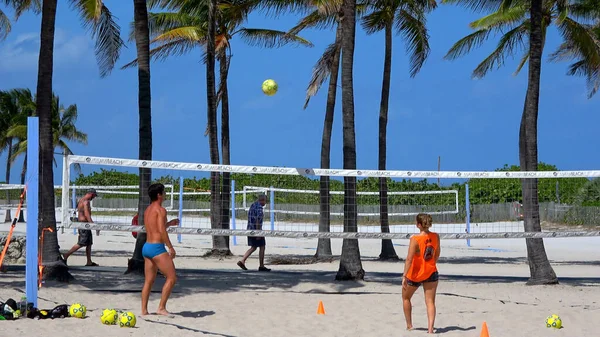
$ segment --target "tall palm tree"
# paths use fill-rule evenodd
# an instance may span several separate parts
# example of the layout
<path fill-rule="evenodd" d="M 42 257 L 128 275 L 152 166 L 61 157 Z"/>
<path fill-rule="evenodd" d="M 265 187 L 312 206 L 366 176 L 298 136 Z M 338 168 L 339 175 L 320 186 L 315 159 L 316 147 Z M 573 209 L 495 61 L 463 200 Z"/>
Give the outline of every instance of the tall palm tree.
<path fill-rule="evenodd" d="M 356 169 L 356 152 L 353 87 L 353 68 L 355 41 L 356 11 L 356 0 L 344 0 L 342 7 L 342 44 L 341 71 L 343 130 L 343 163 L 344 169 Z M 359 244 L 357 239 L 343 239 L 342 250 L 338 272 L 335 280 L 360 280 L 364 278 L 364 273 L 360 256 Z M 356 196 L 356 177 L 344 177 L 344 232 L 358 232 Z"/>
<path fill-rule="evenodd" d="M 278 47 L 291 42 L 311 46 L 309 42 L 297 36 L 274 30 L 240 27 L 247 19 L 250 12 L 262 5 L 258 0 L 238 0 L 236 1 L 218 1 L 215 14 L 215 56 L 219 63 L 219 88 L 215 96 L 215 106 L 221 105 L 221 146 L 222 164 L 230 165 L 229 108 L 228 79 L 232 48 L 231 40 L 238 35 L 246 44 L 270 48 Z M 153 6 L 158 6 L 174 12 L 150 13 L 152 43 L 158 45 L 150 51 L 151 57 L 162 60 L 170 56 L 182 55 L 191 51 L 196 47 L 202 48 L 208 43 L 210 36 L 207 25 L 209 12 L 204 0 L 159 0 L 149 2 Z M 229 229 L 230 175 L 225 171 L 221 180 L 219 172 L 215 172 L 211 177 L 211 211 L 212 228 Z M 212 115 L 212 95 L 208 87 L 210 98 L 208 104 L 207 126 L 211 163 L 219 164 L 219 154 L 216 112 Z M 231 255 L 228 237 L 214 236 L 212 254 Z M 137 59 L 122 67 L 127 68 L 137 64 Z M 207 62 L 209 58 L 207 49 L 203 59 Z M 207 81 L 214 81 L 209 73 Z M 208 68 L 213 69 L 211 65 L 207 64 Z"/>
<path fill-rule="evenodd" d="M 362 20 L 362 26 L 369 35 L 381 31 L 385 31 L 385 49 L 381 99 L 379 116 L 378 155 L 378 170 L 386 170 L 386 154 L 387 134 L 388 112 L 390 92 L 392 53 L 393 32 L 395 27 L 397 33 L 403 35 L 407 50 L 410 55 L 410 76 L 414 77 L 420 70 L 430 52 L 428 32 L 426 26 L 426 14 L 437 6 L 435 0 L 377 0 L 369 6 L 370 11 Z M 382 233 L 389 233 L 387 178 L 379 177 L 380 224 Z M 391 239 L 383 239 L 379 258 L 383 260 L 398 259 Z"/>
<path fill-rule="evenodd" d="M 528 85 L 520 127 L 519 138 L 519 154 L 521 170 L 534 171 L 538 170 L 538 161 L 537 128 L 541 61 L 546 40 L 546 32 L 553 23 L 563 36 L 563 42 L 554 54 L 564 56 L 573 51 L 584 50 L 588 52 L 575 55 L 582 58 L 575 66 L 581 61 L 586 65 L 598 64 L 598 36 L 592 26 L 585 22 L 586 17 L 576 3 L 534 0 L 526 1 L 482 2 L 478 3 L 468 0 L 444 0 L 449 3 L 456 3 L 472 7 L 476 4 L 477 8 L 493 12 L 469 25 L 477 30 L 453 45 L 446 56 L 447 59 L 454 59 L 468 52 L 473 48 L 480 45 L 493 33 L 504 32 L 495 50 L 474 69 L 473 77 L 483 77 L 494 68 L 502 66 L 506 57 L 511 56 L 521 47 L 524 51 L 516 71 L 517 74 L 529 61 L 528 78 Z M 554 284 L 559 282 L 548 260 L 542 239 L 526 239 L 530 270 L 530 278 L 527 284 Z M 522 179 L 522 192 L 524 211 L 525 230 L 529 232 L 541 232 L 537 179 Z"/>
<path fill-rule="evenodd" d="M 0 91 L 0 154 L 5 151 L 7 151 L 5 181 L 8 185 L 10 182 L 10 172 L 12 164 L 10 159 L 12 155 L 13 145 L 13 137 L 8 136 L 7 131 L 11 126 L 14 119 L 18 116 L 20 112 L 18 104 L 18 93 L 15 89 L 10 91 Z M 5 222 L 10 222 L 12 219 L 10 209 L 6 211 Z M 10 204 L 10 194 L 7 189 L 6 196 L 7 200 Z"/>
<path fill-rule="evenodd" d="M 134 0 L 134 31 L 138 63 L 138 103 L 139 125 L 139 147 L 138 151 L 140 160 L 152 160 L 152 147 L 151 92 L 150 61 L 150 38 L 148 12 L 146 0 Z M 150 202 L 149 196 L 147 192 L 151 182 L 151 169 L 147 168 L 139 168 L 139 177 L 138 216 L 138 221 L 140 225 L 144 225 L 144 213 Z M 143 273 L 144 269 L 144 259 L 142 255 L 142 250 L 143 246 L 146 241 L 146 233 L 138 234 L 132 259 L 129 260 L 127 273 L 132 272 Z"/>
<path fill-rule="evenodd" d="M 19 19 L 22 14 L 27 11 L 32 11 L 38 15 L 41 11 L 41 0 L 1 0 L 7 7 L 10 7 L 15 10 L 15 21 Z M 4 40 L 10 32 L 12 28 L 11 21 L 7 15 L 0 8 L 0 41 Z"/>

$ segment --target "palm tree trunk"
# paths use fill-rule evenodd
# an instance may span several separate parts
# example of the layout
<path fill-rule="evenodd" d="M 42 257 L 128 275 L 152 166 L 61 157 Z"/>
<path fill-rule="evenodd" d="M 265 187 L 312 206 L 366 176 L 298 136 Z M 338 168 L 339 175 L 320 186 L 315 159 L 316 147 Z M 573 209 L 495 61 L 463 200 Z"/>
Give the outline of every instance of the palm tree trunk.
<path fill-rule="evenodd" d="M 152 132 L 150 58 L 148 15 L 146 0 L 133 0 L 136 48 L 138 63 L 138 98 L 139 120 L 139 160 L 152 160 Z M 149 186 L 151 182 L 151 169 L 145 168 L 139 168 L 139 177 L 138 216 L 138 222 L 140 226 L 144 226 L 144 213 L 150 202 L 147 192 Z M 126 273 L 134 272 L 139 273 L 144 273 L 144 259 L 142 255 L 142 249 L 146 239 L 146 233 L 138 233 L 135 247 L 132 259 L 128 260 L 128 268 Z"/>
<path fill-rule="evenodd" d="M 353 89 L 353 65 L 355 42 L 356 8 L 356 0 L 344 0 L 342 7 L 343 14 L 342 23 L 342 55 L 341 59 L 343 136 L 343 163 L 344 169 L 356 169 L 356 150 Z M 339 269 L 336 276 L 336 280 L 363 280 L 365 275 L 360 257 L 359 243 L 357 239 L 344 239 L 342 247 Z M 356 197 L 356 177 L 344 177 L 344 184 L 345 189 L 344 198 L 344 232 L 357 232 L 358 228 Z"/>
<path fill-rule="evenodd" d="M 27 153 L 25 153 L 22 170 L 21 173 L 21 179 L 20 184 L 25 186 L 27 167 Z M 19 215 L 18 222 L 23 223 L 25 222 L 24 217 L 24 212 L 20 212 Z M 23 191 L 24 190 L 21 190 L 21 194 Z"/>
<path fill-rule="evenodd" d="M 207 122 L 209 130 L 209 141 L 210 159 L 212 164 L 219 164 L 219 157 L 217 121 L 217 114 L 215 84 L 215 60 L 216 48 L 215 43 L 217 4 L 217 0 L 210 0 L 209 6 L 208 17 L 207 59 L 206 63 L 207 67 L 206 73 L 207 91 Z M 220 176 L 219 172 L 211 172 L 210 182 L 211 190 L 211 228 L 216 229 L 221 228 L 220 215 Z M 224 247 L 223 242 L 223 237 L 213 237 L 213 251 L 219 251 Z"/>
<path fill-rule="evenodd" d="M 322 139 L 321 154 L 321 168 L 326 169 L 330 169 L 331 140 L 337 92 L 337 88 L 341 50 L 342 26 L 338 23 L 336 33 L 335 44 L 338 46 L 333 58 L 330 75 Z M 330 176 L 320 176 L 320 209 L 319 232 L 330 232 Z M 317 258 L 332 256 L 331 239 L 327 238 L 318 238 L 317 250 L 315 256 Z"/>
<path fill-rule="evenodd" d="M 10 159 L 12 156 L 12 145 L 13 141 L 11 137 L 7 139 L 8 147 L 8 152 L 7 156 L 6 169 L 5 178 L 6 184 L 10 184 L 10 176 L 11 164 Z M 11 216 L 11 210 L 7 208 L 5 216 L 5 222 L 10 222 L 12 221 Z M 10 205 L 10 190 L 6 189 L 6 194 L 7 204 Z"/>
<path fill-rule="evenodd" d="M 224 49 L 219 55 L 221 99 L 221 135 L 222 161 L 224 165 L 230 165 L 230 140 L 229 121 L 228 82 L 229 59 Z M 230 173 L 223 172 L 221 191 L 221 229 L 230 229 L 230 219 L 229 215 L 230 209 L 231 184 Z M 219 247 L 217 250 L 213 249 L 213 253 L 228 256 L 232 255 L 229 246 L 229 236 L 220 236 L 215 238 L 216 243 Z"/>
<path fill-rule="evenodd" d="M 387 134 L 388 112 L 391 76 L 392 44 L 393 37 L 392 34 L 393 22 L 388 22 L 385 28 L 385 45 L 384 66 L 381 98 L 379 120 L 379 137 L 378 170 L 386 170 L 386 150 Z M 380 228 L 382 233 L 390 233 L 388 213 L 388 198 L 387 177 L 379 177 L 379 184 L 380 220 Z M 378 257 L 382 260 L 398 259 L 391 239 L 382 239 L 381 253 Z"/>
<path fill-rule="evenodd" d="M 39 59 L 38 64 L 38 77 L 36 93 L 36 114 L 39 118 L 39 191 L 38 195 L 39 201 L 39 219 L 27 219 L 31 221 L 38 221 L 39 234 L 45 228 L 49 228 L 53 231 L 45 233 L 42 251 L 44 270 L 44 279 L 49 280 L 68 281 L 73 278 L 68 272 L 68 268 L 61 259 L 57 237 L 55 212 L 53 162 L 54 154 L 52 120 L 53 74 L 53 60 L 55 24 L 57 5 L 57 0 L 43 0 L 42 11 Z"/>
<path fill-rule="evenodd" d="M 541 71 L 541 61 L 544 41 L 542 29 L 542 0 L 532 0 L 530 11 L 531 24 L 530 31 L 530 52 L 528 82 L 525 104 L 520 128 L 519 141 L 519 152 L 521 171 L 537 171 L 538 160 L 537 133 L 539 94 Z M 547 284 L 558 284 L 558 279 L 546 255 L 543 239 L 526 239 L 528 260 L 530 268 L 530 278 L 526 284 L 532 285 Z M 541 232 L 538 193 L 538 179 L 521 179 L 524 212 L 525 232 Z"/>

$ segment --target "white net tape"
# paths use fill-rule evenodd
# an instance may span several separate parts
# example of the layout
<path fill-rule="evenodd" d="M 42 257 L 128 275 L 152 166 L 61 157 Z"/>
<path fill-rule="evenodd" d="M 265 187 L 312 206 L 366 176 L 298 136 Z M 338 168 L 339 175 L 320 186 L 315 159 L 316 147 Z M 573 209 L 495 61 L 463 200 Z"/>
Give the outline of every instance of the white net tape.
<path fill-rule="evenodd" d="M 70 211 L 62 213 L 62 227 L 69 228 L 114 231 L 144 231 L 143 226 L 131 226 L 131 219 L 137 211 L 138 187 L 124 181 L 109 186 L 97 185 L 73 186 L 70 175 L 71 166 L 76 163 L 89 170 L 107 167 L 121 171 L 137 172 L 139 167 L 151 169 L 153 181 L 161 181 L 166 187 L 167 196 L 164 205 L 169 211 L 169 218 L 181 217 L 181 227 L 169 228 L 168 233 L 221 236 L 257 236 L 298 238 L 405 239 L 416 232 L 414 216 L 422 211 L 434 215 L 434 230 L 445 239 L 544 238 L 600 236 L 597 226 L 600 207 L 585 205 L 569 199 L 576 189 L 571 182 L 576 180 L 585 185 L 599 179 L 600 171 L 555 171 L 533 172 L 510 171 L 480 172 L 350 170 L 223 165 L 80 156 L 67 156 L 63 175 L 61 208 Z M 230 202 L 227 211 L 230 215 L 229 229 L 211 228 L 210 217 L 210 194 L 207 176 L 211 172 L 230 173 L 232 178 Z M 543 219 L 561 225 L 557 228 L 546 228 L 541 232 L 524 232 L 521 205 L 521 179 L 535 179 L 539 180 L 540 212 Z M 101 197 L 93 202 L 93 223 L 73 222 L 70 216 L 74 210 L 72 193 L 73 187 L 84 192 L 87 187 L 94 187 Z M 345 185 L 339 177 L 356 177 L 358 181 L 355 199 L 358 222 L 356 228 L 344 233 L 343 221 Z M 264 207 L 263 231 L 246 230 L 247 212 L 259 193 L 264 193 L 269 199 Z M 328 231 L 318 232 L 321 212 L 319 176 L 330 176 L 328 210 L 331 222 Z M 387 213 L 390 233 L 382 233 L 380 226 L 379 182 L 379 178 L 388 178 Z M 546 197 L 547 185 L 556 183 L 556 197 Z M 197 174 L 205 178 L 186 178 L 183 184 L 172 176 Z M 514 189 L 507 198 L 504 188 L 509 185 Z M 427 179 L 442 180 L 444 184 L 427 183 Z M 559 189 L 570 191 L 559 195 Z M 589 226 L 583 228 L 573 224 Z M 469 198 L 469 184 L 472 190 Z M 577 221 L 567 220 L 569 216 Z"/>

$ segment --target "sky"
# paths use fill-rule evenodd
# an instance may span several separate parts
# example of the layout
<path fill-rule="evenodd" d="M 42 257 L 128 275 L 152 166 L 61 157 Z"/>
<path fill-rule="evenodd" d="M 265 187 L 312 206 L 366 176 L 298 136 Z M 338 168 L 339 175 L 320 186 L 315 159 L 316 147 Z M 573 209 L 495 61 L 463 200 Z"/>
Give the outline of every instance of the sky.
<path fill-rule="evenodd" d="M 452 62 L 442 59 L 454 42 L 471 32 L 467 24 L 479 16 L 451 5 L 441 5 L 428 18 L 431 52 L 421 72 L 414 78 L 410 78 L 408 59 L 401 35 L 394 38 L 387 147 L 387 168 L 394 170 L 437 170 L 439 155 L 442 170 L 490 171 L 508 164 L 518 164 L 518 131 L 525 96 L 527 68 L 514 77 L 520 54 L 481 80 L 471 79 L 472 69 L 491 52 L 498 41 L 497 36 L 470 54 Z M 231 164 L 297 167 L 319 167 L 321 138 L 327 91 L 326 83 L 305 111 L 303 107 L 306 89 L 314 64 L 334 38 L 334 32 L 310 30 L 300 34 L 315 44 L 313 48 L 290 46 L 270 50 L 247 46 L 237 37 L 231 43 L 233 53 L 229 82 L 230 104 Z M 114 71 L 107 78 L 100 78 L 90 32 L 84 29 L 77 14 L 65 0 L 59 0 L 56 28 L 53 88 L 64 105 L 76 104 L 79 112 L 77 127 L 88 135 L 88 145 L 69 144 L 75 154 L 119 158 L 138 158 L 137 69 L 119 70 L 121 66 L 135 58 L 135 43 L 128 42 Z M 560 35 L 552 29 L 547 42 L 542 72 L 539 113 L 539 160 L 557 166 L 562 170 L 590 170 L 599 168 L 597 128 L 600 123 L 600 97 L 588 99 L 584 78 L 566 76 L 568 62 L 550 63 L 547 57 L 560 43 Z M 208 138 L 204 136 L 206 125 L 206 91 L 205 66 L 201 61 L 201 49 L 196 49 L 189 54 L 151 63 L 153 148 L 153 160 L 209 163 Z M 354 84 L 357 162 L 358 169 L 377 169 L 378 120 L 383 67 L 384 33 L 367 35 L 357 26 L 354 72 Z M 40 17 L 27 13 L 15 24 L 9 37 L 0 43 L 0 90 L 27 88 L 36 91 Z M 258 13 L 252 15 L 243 27 L 287 30 L 299 20 L 299 16 L 290 15 L 272 19 Z M 332 141 L 331 168 L 342 168 L 341 89 L 338 96 Z M 127 1 L 105 1 L 121 25 L 123 39 L 127 40 L 133 15 L 132 3 Z M 261 92 L 261 83 L 270 77 L 279 84 L 279 92 L 270 98 Z M 22 163 L 20 157 L 11 171 L 11 183 L 18 183 Z M 55 169 L 55 184 L 61 184 L 61 158 L 57 157 L 58 165 Z M 5 164 L 0 164 L 0 180 L 4 180 Z M 5 163 L 6 154 L 1 154 L 0 163 Z"/>

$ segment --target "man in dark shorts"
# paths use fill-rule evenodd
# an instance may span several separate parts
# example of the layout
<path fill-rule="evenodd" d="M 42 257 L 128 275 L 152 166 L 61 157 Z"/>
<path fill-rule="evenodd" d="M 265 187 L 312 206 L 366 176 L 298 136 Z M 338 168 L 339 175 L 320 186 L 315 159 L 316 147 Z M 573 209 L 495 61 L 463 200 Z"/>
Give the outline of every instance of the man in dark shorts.
<path fill-rule="evenodd" d="M 87 261 L 86 266 L 97 266 L 99 265 L 91 260 L 91 247 L 93 243 L 93 236 L 91 230 L 79 229 L 78 231 L 79 235 L 77 244 L 72 247 L 70 251 L 63 255 L 65 261 L 76 251 L 85 246 L 86 248 L 86 253 Z M 77 206 L 78 216 L 77 221 L 82 222 L 93 223 L 91 216 L 91 207 L 90 203 L 97 195 L 96 189 L 89 189 L 85 195 L 79 200 Z"/>
<path fill-rule="evenodd" d="M 245 263 L 251 254 L 258 248 L 259 250 L 259 271 L 271 271 L 271 269 L 265 267 L 264 264 L 265 247 L 266 243 L 265 237 L 254 237 L 248 236 L 248 242 L 249 248 L 240 262 L 239 260 L 237 264 L 242 270 L 247 270 Z M 262 230 L 263 218 L 263 208 L 266 203 L 266 195 L 260 194 L 257 201 L 254 202 L 250 207 L 248 214 L 248 221 L 247 230 Z"/>

